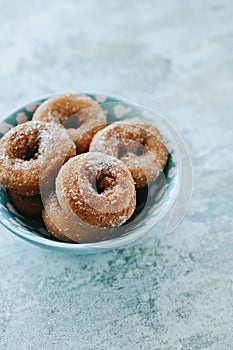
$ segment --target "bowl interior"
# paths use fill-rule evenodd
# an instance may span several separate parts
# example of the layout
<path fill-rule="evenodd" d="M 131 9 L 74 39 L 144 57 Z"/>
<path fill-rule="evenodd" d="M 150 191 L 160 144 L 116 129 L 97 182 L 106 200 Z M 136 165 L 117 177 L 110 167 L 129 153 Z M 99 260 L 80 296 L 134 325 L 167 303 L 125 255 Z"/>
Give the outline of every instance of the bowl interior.
<path fill-rule="evenodd" d="M 109 236 L 104 241 L 93 243 L 79 244 L 75 244 L 59 242 L 47 232 L 43 223 L 25 217 L 16 211 L 10 201 L 6 189 L 0 185 L 0 220 L 2 224 L 15 234 L 35 244 L 51 248 L 78 250 L 83 249 L 87 251 L 90 249 L 107 249 L 133 240 L 147 231 L 165 214 L 175 199 L 178 189 L 179 175 L 175 158 L 175 146 L 170 140 L 166 140 L 168 143 L 169 155 L 167 164 L 163 174 L 154 182 L 137 193 L 137 208 L 132 218 L 124 225 L 119 229 L 111 231 Z M 134 117 L 144 118 L 135 106 L 113 97 L 101 96 L 94 94 L 87 94 L 101 104 L 102 108 L 106 111 L 107 119 L 109 123 Z M 45 99 L 41 99 L 18 109 L 9 115 L 0 122 L 0 138 L 12 127 L 32 119 L 32 115 L 36 109 Z"/>

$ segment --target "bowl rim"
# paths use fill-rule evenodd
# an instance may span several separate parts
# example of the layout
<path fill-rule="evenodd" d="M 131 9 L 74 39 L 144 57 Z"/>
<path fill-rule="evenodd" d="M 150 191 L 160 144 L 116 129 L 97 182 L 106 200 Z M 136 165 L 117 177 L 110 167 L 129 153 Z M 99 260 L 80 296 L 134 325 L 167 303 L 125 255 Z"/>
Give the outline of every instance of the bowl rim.
<path fill-rule="evenodd" d="M 18 232 L 17 227 L 13 230 L 14 224 L 9 225 L 0 217 L 0 224 L 12 233 L 28 242 L 48 249 L 51 247 L 64 251 L 68 250 L 76 252 L 87 252 L 108 250 L 110 249 L 117 248 L 130 243 L 141 237 L 146 233 L 160 221 L 160 219 L 164 217 L 175 202 L 180 189 L 180 176 L 178 167 L 176 164 L 177 177 L 178 179 L 173 196 L 169 201 L 167 206 L 161 211 L 156 220 L 130 233 L 104 241 L 93 242 L 89 243 L 71 243 L 52 240 L 41 235 L 30 234 L 22 231 Z M 71 93 L 77 93 L 105 97 L 115 101 L 108 103 L 128 103 L 140 108 L 144 108 L 148 111 L 155 113 L 163 120 L 170 124 L 168 120 L 160 113 L 152 109 L 130 101 L 122 96 L 112 95 L 103 92 L 91 91 L 75 91 Z M 19 106 L 13 109 L 2 117 L 0 117 L 0 123 L 16 113 L 27 106 L 37 102 L 45 100 L 54 96 L 69 93 L 69 92 L 58 92 L 46 95 L 42 95 L 35 99 L 19 105 Z M 174 150 L 175 154 L 180 152 L 174 141 Z M 99 102 L 100 106 L 101 102 Z"/>

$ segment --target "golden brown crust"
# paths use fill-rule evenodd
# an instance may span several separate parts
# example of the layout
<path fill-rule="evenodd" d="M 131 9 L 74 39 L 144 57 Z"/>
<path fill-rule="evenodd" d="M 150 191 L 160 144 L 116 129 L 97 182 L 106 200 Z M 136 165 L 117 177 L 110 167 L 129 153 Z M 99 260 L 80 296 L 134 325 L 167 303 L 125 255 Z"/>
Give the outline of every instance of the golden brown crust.
<path fill-rule="evenodd" d="M 150 123 L 135 118 L 133 119 L 114 123 L 97 133 L 92 140 L 89 148 L 90 152 L 102 152 L 117 157 L 128 167 L 134 179 L 137 188 L 143 187 L 155 179 L 164 168 L 167 162 L 168 154 L 167 148 L 160 132 Z"/>
<path fill-rule="evenodd" d="M 56 180 L 56 194 L 62 209 L 69 215 L 70 212 L 77 216 L 77 218 L 92 226 L 105 227 L 111 227 L 120 226 L 128 220 L 134 212 L 136 204 L 136 194 L 133 179 L 127 167 L 119 159 L 103 154 L 94 152 L 90 152 L 75 157 L 69 160 L 60 170 Z"/>
<path fill-rule="evenodd" d="M 43 219 L 48 231 L 58 239 L 62 241 L 70 242 L 85 243 L 95 242 L 106 236 L 106 234 L 110 230 L 91 226 L 83 222 L 71 213 L 69 216 L 62 210 L 59 204 L 55 193 L 50 193 L 45 202 L 45 207 L 43 210 Z"/>
<path fill-rule="evenodd" d="M 33 120 L 40 120 L 48 122 L 54 122 L 59 124 L 63 124 L 72 139 L 75 142 L 78 154 L 88 151 L 89 145 L 96 132 L 97 132 L 106 126 L 106 117 L 104 112 L 95 100 L 85 95 L 79 94 L 64 94 L 49 99 L 42 103 L 35 112 L 33 116 Z"/>
<path fill-rule="evenodd" d="M 75 145 L 68 135 L 66 131 L 62 126 L 51 123 L 47 123 L 39 121 L 29 121 L 13 128 L 4 135 L 0 141 L 0 181 L 5 187 L 14 191 L 19 194 L 29 196 L 39 194 L 41 185 L 47 192 L 47 188 L 52 185 L 59 169 L 68 159 L 76 154 Z"/>
<path fill-rule="evenodd" d="M 19 213 L 27 217 L 29 217 L 35 219 L 41 219 L 42 213 L 43 204 L 40 195 L 30 196 L 24 196 L 20 195 L 14 191 L 10 190 L 9 191 L 9 197 L 12 203 Z"/>

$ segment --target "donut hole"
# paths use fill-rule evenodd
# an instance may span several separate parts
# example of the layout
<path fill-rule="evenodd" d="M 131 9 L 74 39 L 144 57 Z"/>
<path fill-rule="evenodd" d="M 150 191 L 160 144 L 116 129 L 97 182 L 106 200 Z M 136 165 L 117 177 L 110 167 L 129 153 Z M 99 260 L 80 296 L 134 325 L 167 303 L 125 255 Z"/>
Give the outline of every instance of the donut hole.
<path fill-rule="evenodd" d="M 20 136 L 15 138 L 13 143 L 12 146 L 12 154 L 13 158 L 21 159 L 21 160 L 25 161 L 29 161 L 35 159 L 37 159 L 39 155 L 39 151 L 40 141 L 38 133 L 36 133 L 32 135 L 23 135 L 21 138 Z"/>
<path fill-rule="evenodd" d="M 109 196 L 113 194 L 114 192 L 114 187 L 115 187 L 117 183 L 116 178 L 116 176 L 115 176 L 109 172 L 107 172 L 103 170 L 100 171 L 99 170 L 96 174 L 92 174 L 91 178 L 89 180 L 93 189 L 98 193 L 96 194 L 102 195 Z"/>
<path fill-rule="evenodd" d="M 105 192 L 105 194 L 113 189 L 116 184 L 116 180 L 113 178 L 109 176 L 102 175 L 98 180 L 97 178 L 96 185 L 96 190 L 98 194 L 101 194 Z"/>
<path fill-rule="evenodd" d="M 26 161 L 30 161 L 32 159 L 37 159 L 39 154 L 39 142 L 38 142 L 32 147 L 27 147 L 26 151 L 24 155 L 21 155 L 24 157 L 20 158 Z"/>
<path fill-rule="evenodd" d="M 124 140 L 124 141 L 119 143 L 118 146 L 118 151 L 117 158 L 122 158 L 136 156 L 141 156 L 145 154 L 146 152 L 146 148 L 144 144 L 144 140 L 140 142 L 138 142 L 134 140 Z"/>
<path fill-rule="evenodd" d="M 62 123 L 63 126 L 67 129 L 78 129 L 83 123 L 83 121 L 81 117 L 80 112 L 79 113 L 75 113 L 70 116 L 65 120 Z"/>

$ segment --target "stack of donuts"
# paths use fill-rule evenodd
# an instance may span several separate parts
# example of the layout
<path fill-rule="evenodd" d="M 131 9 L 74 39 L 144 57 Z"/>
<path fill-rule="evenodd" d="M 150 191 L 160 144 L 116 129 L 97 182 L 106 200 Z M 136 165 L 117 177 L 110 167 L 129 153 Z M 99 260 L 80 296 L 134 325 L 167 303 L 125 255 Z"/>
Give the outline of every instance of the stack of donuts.
<path fill-rule="evenodd" d="M 21 214 L 34 219 L 43 219 L 47 229 L 56 239 L 67 242 L 87 243 L 104 239 L 112 228 L 121 226 L 129 220 L 136 208 L 136 192 L 156 179 L 166 166 L 168 155 L 168 150 L 162 136 L 156 127 L 149 123 L 136 118 L 120 121 L 107 125 L 106 114 L 98 103 L 90 97 L 80 94 L 66 94 L 50 98 L 41 104 L 33 114 L 32 120 L 19 125 L 9 130 L 0 141 L 0 181 L 8 190 L 9 196 L 14 206 Z"/>

